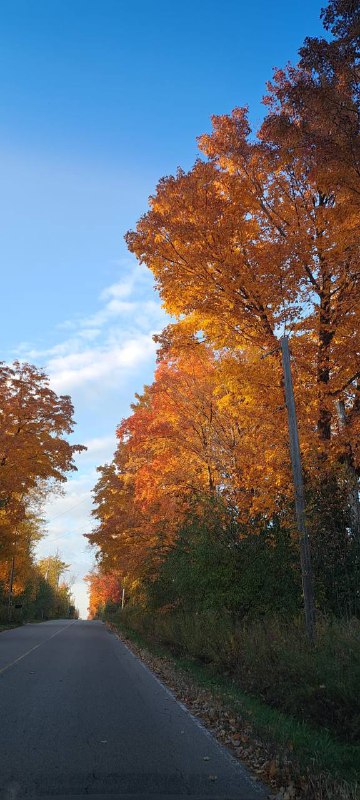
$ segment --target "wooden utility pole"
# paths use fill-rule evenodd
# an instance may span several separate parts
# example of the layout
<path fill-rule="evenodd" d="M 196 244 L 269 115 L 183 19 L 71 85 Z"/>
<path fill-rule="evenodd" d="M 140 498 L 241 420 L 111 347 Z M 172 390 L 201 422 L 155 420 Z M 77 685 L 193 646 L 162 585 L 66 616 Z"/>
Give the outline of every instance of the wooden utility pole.
<path fill-rule="evenodd" d="M 122 590 L 122 594 L 121 607 L 123 610 L 125 603 L 125 586 L 123 586 Z"/>
<path fill-rule="evenodd" d="M 360 511 L 359 488 L 359 481 L 358 476 L 352 462 L 350 446 L 346 461 L 347 478 L 349 486 L 350 522 L 352 535 L 356 540 L 360 541 Z M 344 400 L 338 400 L 336 404 L 341 428 L 346 432 L 347 421 Z"/>
<path fill-rule="evenodd" d="M 282 336 L 281 341 L 282 359 L 284 374 L 285 395 L 288 417 L 291 459 L 295 494 L 295 502 L 297 525 L 299 537 L 303 592 L 304 596 L 306 630 L 309 639 L 312 643 L 315 638 L 315 609 L 313 579 L 311 561 L 310 544 L 306 524 L 304 490 L 297 421 L 290 361 L 289 341 L 287 336 Z"/>
<path fill-rule="evenodd" d="M 14 580 L 15 564 L 15 557 L 13 554 L 11 564 L 10 580 L 9 581 L 8 606 L 8 619 L 9 623 L 11 621 L 12 611 L 12 602 L 13 584 Z"/>

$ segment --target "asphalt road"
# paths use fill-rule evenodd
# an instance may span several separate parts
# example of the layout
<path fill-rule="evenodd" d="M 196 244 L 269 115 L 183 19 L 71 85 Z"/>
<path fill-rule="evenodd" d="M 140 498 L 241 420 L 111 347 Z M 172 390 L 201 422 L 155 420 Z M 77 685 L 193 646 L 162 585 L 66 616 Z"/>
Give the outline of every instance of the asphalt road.
<path fill-rule="evenodd" d="M 263 800 L 267 795 L 260 786 L 251 780 L 245 769 L 228 754 L 175 699 L 148 669 L 100 622 L 62 620 L 31 625 L 0 633 L 0 797 L 4 800 L 19 800 L 23 797 L 81 798 L 91 794 L 94 799 L 113 798 L 174 800 L 178 797 L 248 800 Z"/>

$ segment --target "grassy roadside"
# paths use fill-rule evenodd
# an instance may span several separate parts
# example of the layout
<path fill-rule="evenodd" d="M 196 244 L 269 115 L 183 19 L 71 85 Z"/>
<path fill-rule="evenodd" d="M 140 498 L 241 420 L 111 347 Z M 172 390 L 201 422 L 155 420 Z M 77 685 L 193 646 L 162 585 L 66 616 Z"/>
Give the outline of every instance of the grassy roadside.
<path fill-rule="evenodd" d="M 25 619 L 27 620 L 15 621 L 10 623 L 6 623 L 0 622 L 0 633 L 9 630 L 29 624 L 40 624 L 47 620 L 35 619 Z"/>
<path fill-rule="evenodd" d="M 255 776 L 271 787 L 274 797 L 284 800 L 299 798 L 310 800 L 360 800 L 360 790 L 357 781 L 360 771 L 360 746 L 347 744 L 334 739 L 326 729 L 317 728 L 275 709 L 253 696 L 245 692 L 228 676 L 216 673 L 211 665 L 204 664 L 193 658 L 179 657 L 168 649 L 116 619 L 110 624 L 136 653 L 174 692 L 177 697 L 210 728 L 217 738 L 230 749 L 234 755 L 246 763 Z"/>
<path fill-rule="evenodd" d="M 15 622 L 11 623 L 0 623 L 0 633 L 5 631 L 13 629 L 22 625 L 24 623 L 18 622 Z"/>

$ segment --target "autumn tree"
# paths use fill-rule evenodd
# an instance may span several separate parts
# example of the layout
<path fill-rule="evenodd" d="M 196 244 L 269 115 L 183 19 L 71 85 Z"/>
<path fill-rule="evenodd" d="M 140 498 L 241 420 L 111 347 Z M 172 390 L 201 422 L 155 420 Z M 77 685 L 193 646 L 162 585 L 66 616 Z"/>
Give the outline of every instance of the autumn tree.
<path fill-rule="evenodd" d="M 115 573 L 105 573 L 101 568 L 97 567 L 88 574 L 85 579 L 88 584 L 89 590 L 89 618 L 92 619 L 102 613 L 107 605 L 111 604 L 115 605 L 119 605 L 121 601 L 122 587 L 122 583 L 121 576 Z"/>
<path fill-rule="evenodd" d="M 76 469 L 73 459 L 74 454 L 83 450 L 83 446 L 70 444 L 64 436 L 72 433 L 74 428 L 73 407 L 69 396 L 58 396 L 49 388 L 49 380 L 44 372 L 31 365 L 14 362 L 13 366 L 0 365 L 0 484 L 2 507 L 13 505 L 43 481 L 65 482 L 67 473 Z"/>
<path fill-rule="evenodd" d="M 29 505 L 26 511 L 26 517 L 18 523 L 16 539 L 16 570 L 13 575 L 13 592 L 15 596 L 21 595 L 27 585 L 35 586 L 35 549 L 37 544 L 43 536 L 43 521 Z M 2 524 L 0 540 L 0 603 L 8 600 L 9 580 L 12 558 L 15 552 L 14 547 L 14 532 L 8 519 L 6 524 Z"/>
<path fill-rule="evenodd" d="M 216 390 L 216 364 L 210 349 L 200 346 L 185 355 L 170 352 L 162 358 L 156 371 L 154 383 L 145 389 L 143 395 L 137 397 L 137 401 L 132 407 L 134 413 L 117 428 L 119 439 L 127 442 L 128 464 L 134 475 L 136 486 L 136 499 L 148 510 L 159 504 L 161 517 L 161 504 L 176 502 L 176 496 L 181 506 L 185 498 L 204 492 L 211 493 L 226 487 L 227 479 L 226 474 L 228 458 L 224 452 L 235 432 L 230 430 L 230 420 L 220 411 Z M 176 519 L 178 514 L 174 505 L 173 513 Z"/>
<path fill-rule="evenodd" d="M 297 69 L 277 70 L 269 87 L 269 113 L 263 125 L 263 134 L 278 143 L 282 153 L 282 163 L 303 159 L 316 189 L 313 200 L 316 211 L 315 239 L 318 259 L 317 268 L 312 277 L 317 307 L 317 349 L 316 372 L 319 409 L 318 428 L 322 440 L 330 441 L 336 433 L 339 460 L 345 465 L 351 500 L 351 528 L 360 537 L 360 511 L 358 499 L 360 386 L 359 341 L 359 227 L 360 205 L 359 138 L 360 60 L 360 8 L 354 0 L 331 0 L 327 8 L 323 9 L 322 18 L 327 32 L 333 35 L 332 39 L 307 38 L 300 52 L 300 62 Z"/>
<path fill-rule="evenodd" d="M 298 66 L 276 71 L 265 99 L 266 115 L 257 135 L 251 129 L 245 107 L 212 119 L 212 132 L 199 138 L 200 156 L 191 170 L 161 179 L 146 213 L 126 238 L 130 250 L 151 269 L 166 309 L 176 320 L 156 337 L 161 348 L 154 383 L 138 395 L 131 414 L 118 428 L 119 445 L 112 464 L 101 469 L 95 496 L 97 525 L 88 538 L 98 547 L 101 575 L 125 568 L 140 580 L 146 558 L 159 573 L 171 552 L 188 564 L 194 556 L 187 538 L 193 529 L 191 514 L 201 535 L 201 554 L 207 554 L 206 528 L 200 498 L 219 499 L 236 524 L 239 537 L 257 533 L 261 537 L 246 553 L 264 552 L 264 564 L 272 562 L 273 535 L 276 528 L 280 553 L 282 543 L 290 543 L 284 563 L 295 554 L 289 510 L 292 497 L 288 436 L 279 337 L 290 334 L 295 388 L 319 606 L 340 613 L 358 613 L 356 588 L 360 526 L 358 477 L 360 472 L 359 195 L 359 7 L 353 0 L 332 0 L 322 15 L 327 38 L 305 40 Z M 175 553 L 182 530 L 181 553 Z"/>
<path fill-rule="evenodd" d="M 32 584 L 28 588 L 31 592 L 30 598 L 26 598 L 28 602 L 24 612 L 38 619 L 69 618 L 75 611 L 71 594 L 71 584 L 69 580 L 64 577 L 69 567 L 62 559 L 58 550 L 54 555 L 51 555 L 37 561 L 34 565 Z"/>
<path fill-rule="evenodd" d="M 60 583 L 60 579 L 69 568 L 70 565 L 66 564 L 62 559 L 58 551 L 53 556 L 49 556 L 39 560 L 37 564 L 39 571 L 52 588 L 58 588 Z"/>
<path fill-rule="evenodd" d="M 92 545 L 97 547 L 99 565 L 106 574 L 117 571 L 124 575 L 136 576 L 139 564 L 142 562 L 149 538 L 147 522 L 140 508 L 135 502 L 134 495 L 135 491 L 133 476 L 127 471 L 126 449 L 119 446 L 113 462 L 98 469 L 100 476 L 94 490 L 94 499 L 95 507 L 93 513 L 96 523 L 92 532 L 86 535 Z"/>
<path fill-rule="evenodd" d="M 90 541 L 99 547 L 101 563 L 108 572 L 117 567 L 133 577 L 137 577 L 147 555 L 161 545 L 165 547 L 172 542 L 182 520 L 195 500 L 201 507 L 202 497 L 218 493 L 226 496 L 228 502 L 236 503 L 234 492 L 235 474 L 240 469 L 237 447 L 239 440 L 239 428 L 228 414 L 220 408 L 215 377 L 217 366 L 213 355 L 208 347 L 200 346 L 186 356 L 168 350 L 160 360 L 153 384 L 145 388 L 132 407 L 132 414 L 121 422 L 117 432 L 119 443 L 112 463 L 100 469 L 100 477 L 94 492 L 96 525 L 89 537 Z"/>
<path fill-rule="evenodd" d="M 76 469 L 73 458 L 75 454 L 83 450 L 83 446 L 70 444 L 66 438 L 74 429 L 73 407 L 69 396 L 58 396 L 50 388 L 48 379 L 44 372 L 33 365 L 15 362 L 12 366 L 0 363 L 0 578 L 5 579 L 5 574 L 9 576 L 12 559 L 17 558 L 19 567 L 25 551 L 31 561 L 31 544 L 29 538 L 39 535 L 39 525 L 35 526 L 31 523 L 36 506 L 43 501 L 48 491 L 66 481 L 66 474 Z"/>
<path fill-rule="evenodd" d="M 276 71 L 266 101 L 268 112 L 257 136 L 250 130 L 246 108 L 235 109 L 231 115 L 213 117 L 213 132 L 199 138 L 199 146 L 206 160 L 199 159 L 188 173 L 180 169 L 175 177 L 163 178 L 136 230 L 127 234 L 128 248 L 152 270 L 166 309 L 211 344 L 219 354 L 240 353 L 241 368 L 252 375 L 252 391 L 256 398 L 265 370 L 259 356 L 269 353 L 267 414 L 278 419 L 278 431 L 285 427 L 281 394 L 281 369 L 278 342 L 279 332 L 292 333 L 292 349 L 296 362 L 296 390 L 301 410 L 301 428 L 306 470 L 328 484 L 335 463 L 338 473 L 346 462 L 352 473 L 343 470 L 340 480 L 356 481 L 349 491 L 356 499 L 359 464 L 359 236 L 359 125 L 358 6 L 350 0 L 330 3 L 322 18 L 333 39 L 306 40 L 298 67 Z M 360 534 L 354 514 L 352 518 L 353 533 Z"/>

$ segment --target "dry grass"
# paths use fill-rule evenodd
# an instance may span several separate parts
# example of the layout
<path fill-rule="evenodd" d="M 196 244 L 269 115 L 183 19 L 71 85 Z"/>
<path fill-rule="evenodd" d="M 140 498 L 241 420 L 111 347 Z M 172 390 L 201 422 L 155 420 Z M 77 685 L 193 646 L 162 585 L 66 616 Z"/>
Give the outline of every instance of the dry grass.
<path fill-rule="evenodd" d="M 219 741 L 230 749 L 234 755 L 247 765 L 253 775 L 271 788 L 269 796 L 278 800 L 360 800 L 360 790 L 353 772 L 352 782 L 347 764 L 351 763 L 352 749 L 333 741 L 326 733 L 322 734 L 265 705 L 255 698 L 243 693 L 229 677 L 225 679 L 210 673 L 209 665 L 201 664 L 193 659 L 176 658 L 167 651 L 128 628 L 124 628 L 124 619 L 117 624 L 128 645 L 195 715 L 199 716 Z M 343 772 L 343 777 L 338 774 L 339 770 Z"/>
<path fill-rule="evenodd" d="M 177 655 L 191 656 L 204 663 L 212 664 L 216 671 L 231 674 L 243 689 L 258 696 L 268 704 L 300 719 L 325 728 L 341 740 L 356 743 L 360 738 L 360 700 L 358 688 L 360 683 L 360 622 L 355 619 L 349 622 L 323 619 L 318 621 L 318 636 L 316 646 L 312 647 L 307 641 L 301 620 L 288 623 L 274 618 L 256 622 L 234 624 L 229 617 L 208 612 L 199 614 L 149 613 L 140 608 L 127 608 L 123 614 L 122 621 L 146 636 L 167 646 Z"/>

